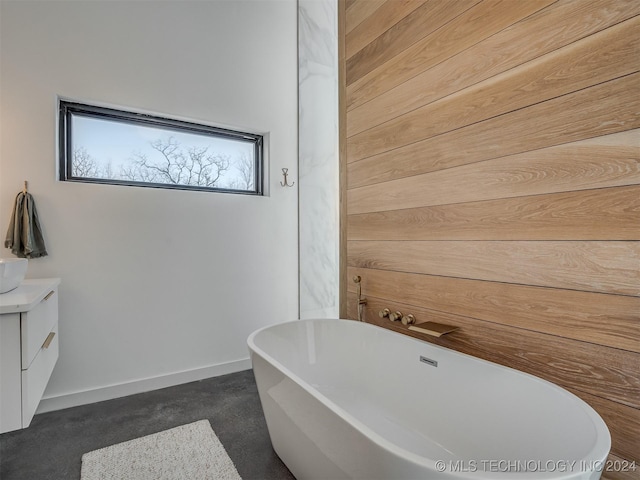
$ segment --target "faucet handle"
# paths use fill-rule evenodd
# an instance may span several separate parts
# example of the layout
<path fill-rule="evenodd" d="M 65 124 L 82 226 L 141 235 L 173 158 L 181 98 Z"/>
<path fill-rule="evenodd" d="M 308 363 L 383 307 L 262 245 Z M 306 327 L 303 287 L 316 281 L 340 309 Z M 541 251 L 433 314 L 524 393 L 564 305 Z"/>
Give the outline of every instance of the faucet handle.
<path fill-rule="evenodd" d="M 378 313 L 380 318 L 382 318 L 389 317 L 390 313 L 390 311 L 388 308 L 384 308 L 384 309 L 379 311 Z"/>
<path fill-rule="evenodd" d="M 409 314 L 405 316 L 403 316 L 401 320 L 403 325 L 410 325 L 415 324 L 415 322 L 416 320 L 414 315 L 413 314 Z"/>
<path fill-rule="evenodd" d="M 401 312 L 397 311 L 393 313 L 390 313 L 389 315 L 389 319 L 392 321 L 398 321 L 402 320 L 403 316 L 403 315 Z"/>

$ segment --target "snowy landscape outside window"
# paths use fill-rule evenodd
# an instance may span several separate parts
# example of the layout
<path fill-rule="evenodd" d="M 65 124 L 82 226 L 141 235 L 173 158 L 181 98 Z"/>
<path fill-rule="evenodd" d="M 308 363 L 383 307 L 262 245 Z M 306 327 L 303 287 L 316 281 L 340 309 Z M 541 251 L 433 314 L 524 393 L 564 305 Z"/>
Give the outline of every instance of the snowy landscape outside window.
<path fill-rule="evenodd" d="M 177 189 L 201 190 L 258 195 L 262 195 L 263 147 L 263 137 L 260 135 L 137 113 L 64 101 L 60 101 L 59 115 L 60 180 Z"/>

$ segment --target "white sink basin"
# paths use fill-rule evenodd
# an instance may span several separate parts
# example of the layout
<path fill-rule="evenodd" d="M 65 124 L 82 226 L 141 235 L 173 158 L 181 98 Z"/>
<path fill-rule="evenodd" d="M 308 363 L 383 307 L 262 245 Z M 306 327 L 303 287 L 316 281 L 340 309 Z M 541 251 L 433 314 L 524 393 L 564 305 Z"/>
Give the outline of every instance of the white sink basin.
<path fill-rule="evenodd" d="M 0 258 L 0 294 L 8 292 L 18 287 L 24 278 L 27 270 L 28 262 L 27 258 Z"/>

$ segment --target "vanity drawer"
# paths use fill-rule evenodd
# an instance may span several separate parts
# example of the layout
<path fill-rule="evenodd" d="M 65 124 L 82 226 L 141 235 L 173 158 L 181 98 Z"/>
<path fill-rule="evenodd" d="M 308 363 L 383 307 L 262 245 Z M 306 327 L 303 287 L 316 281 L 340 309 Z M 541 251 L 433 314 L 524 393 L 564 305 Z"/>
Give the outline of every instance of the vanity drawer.
<path fill-rule="evenodd" d="M 56 323 L 44 339 L 48 342 L 41 346 L 35 358 L 28 369 L 22 371 L 22 428 L 26 428 L 30 423 L 38 406 L 57 360 L 59 352 L 58 334 L 58 325 Z"/>
<path fill-rule="evenodd" d="M 58 297 L 57 288 L 52 288 L 39 304 L 29 311 L 21 313 L 21 317 L 22 369 L 24 370 L 28 368 L 40 350 L 44 341 L 52 330 L 58 319 Z"/>

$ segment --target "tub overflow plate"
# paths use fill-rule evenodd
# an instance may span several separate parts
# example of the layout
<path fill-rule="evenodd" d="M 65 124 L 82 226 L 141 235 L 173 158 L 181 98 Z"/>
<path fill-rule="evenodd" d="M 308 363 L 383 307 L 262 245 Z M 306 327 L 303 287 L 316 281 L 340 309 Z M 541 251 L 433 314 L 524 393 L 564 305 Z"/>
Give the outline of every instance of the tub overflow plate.
<path fill-rule="evenodd" d="M 422 356 L 420 356 L 420 362 L 421 362 L 425 363 L 434 367 L 436 367 L 438 366 L 438 362 L 435 360 Z"/>

